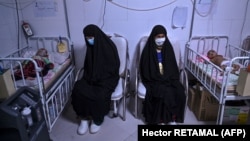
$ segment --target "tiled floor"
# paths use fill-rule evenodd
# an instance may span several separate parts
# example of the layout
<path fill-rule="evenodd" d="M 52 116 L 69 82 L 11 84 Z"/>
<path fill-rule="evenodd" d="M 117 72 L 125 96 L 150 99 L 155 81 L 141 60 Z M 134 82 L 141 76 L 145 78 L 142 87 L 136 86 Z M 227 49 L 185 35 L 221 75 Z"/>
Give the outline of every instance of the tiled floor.
<path fill-rule="evenodd" d="M 99 140 L 108 141 L 137 141 L 137 125 L 140 124 L 144 124 L 142 120 L 140 119 L 136 119 L 132 113 L 133 106 L 129 106 L 133 100 L 129 101 L 129 98 L 128 100 L 128 106 L 126 114 L 126 120 L 124 121 L 119 117 L 114 118 L 110 118 L 106 115 L 105 119 L 104 123 L 103 123 L 99 132 L 95 134 L 90 134 L 89 132 L 83 135 L 78 135 L 77 132 L 77 128 L 80 122 L 76 117 L 71 105 L 69 103 L 54 126 L 51 133 L 50 134 L 51 139 L 54 141 L 101 141 Z M 201 121 L 197 121 L 195 115 L 187 108 L 184 124 L 205 124 L 207 123 Z"/>

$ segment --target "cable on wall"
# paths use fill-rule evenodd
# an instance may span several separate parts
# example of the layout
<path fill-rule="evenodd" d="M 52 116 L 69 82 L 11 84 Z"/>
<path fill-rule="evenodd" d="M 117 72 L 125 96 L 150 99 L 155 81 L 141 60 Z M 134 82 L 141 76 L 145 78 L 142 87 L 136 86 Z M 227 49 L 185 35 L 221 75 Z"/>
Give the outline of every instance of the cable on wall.
<path fill-rule="evenodd" d="M 104 8 L 102 17 L 102 21 L 101 30 L 104 26 L 105 21 L 104 23 L 104 21 L 106 9 L 106 3 L 107 1 L 114 5 L 119 7 L 122 8 L 129 10 L 138 11 L 149 11 L 159 9 L 170 5 L 177 1 L 178 0 L 174 0 L 168 3 L 158 7 L 146 9 L 138 9 L 126 7 L 114 2 L 111 0 L 104 0 Z M 85 2 L 89 2 L 92 0 L 82 0 Z"/>
<path fill-rule="evenodd" d="M 100 28 L 102 29 L 104 26 L 104 22 L 105 24 L 104 19 L 105 21 L 106 8 L 106 1 L 111 1 L 109 0 L 104 0 L 104 6 L 102 16 L 102 24 Z M 82 0 L 85 2 L 90 2 L 92 0 Z"/>
<path fill-rule="evenodd" d="M 195 6 L 195 10 L 198 15 L 202 17 L 205 17 L 211 14 L 212 11 L 214 6 L 215 6 L 216 0 L 211 0 L 210 6 L 208 11 L 206 12 L 208 13 L 201 13 L 197 7 Z M 197 2 L 192 0 L 190 1 L 194 4 L 193 5 L 197 5 Z M 201 1 L 200 0 L 198 4 L 200 4 Z"/>
<path fill-rule="evenodd" d="M 106 11 L 106 1 L 108 0 L 104 0 L 104 6 L 102 18 L 102 22 L 101 29 L 103 28 L 104 24 L 105 17 Z"/>
<path fill-rule="evenodd" d="M 170 5 L 177 1 L 178 0 L 174 0 L 168 3 L 158 7 L 146 9 L 141 9 L 131 8 L 124 6 L 112 1 L 113 0 L 108 0 L 108 2 L 112 3 L 110 4 L 114 4 L 114 5 L 119 7 L 122 8 L 129 10 L 136 11 L 150 11 L 162 8 Z"/>
<path fill-rule="evenodd" d="M 17 17 L 17 43 L 18 51 L 20 48 L 20 28 L 19 15 L 18 4 L 17 0 L 15 0 L 16 13 Z"/>
<path fill-rule="evenodd" d="M 21 10 L 27 7 L 36 2 L 36 0 L 23 0 L 18 2 L 17 1 L 15 2 L 10 2 L 7 0 L 5 0 L 9 2 L 0 1 L 0 5 L 2 5 L 2 6 L 10 8 L 15 9 Z M 17 7 L 12 5 L 16 5 L 16 3 L 18 3 L 19 6 Z M 22 8 L 21 6 L 22 4 L 23 6 Z"/>

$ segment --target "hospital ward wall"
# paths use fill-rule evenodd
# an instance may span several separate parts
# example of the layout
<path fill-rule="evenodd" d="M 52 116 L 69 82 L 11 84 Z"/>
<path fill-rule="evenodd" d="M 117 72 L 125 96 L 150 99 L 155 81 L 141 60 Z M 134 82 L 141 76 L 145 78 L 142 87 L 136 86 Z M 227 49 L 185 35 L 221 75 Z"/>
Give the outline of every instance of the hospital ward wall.
<path fill-rule="evenodd" d="M 139 41 L 142 36 L 149 35 L 153 26 L 157 24 L 163 24 L 167 29 L 168 35 L 170 39 L 177 40 L 180 44 L 182 56 L 184 54 L 185 44 L 191 36 L 200 35 L 225 35 L 229 37 L 231 42 L 236 45 L 240 45 L 243 38 L 250 34 L 250 16 L 248 0 L 202 0 L 196 1 L 196 10 L 193 15 L 194 0 L 149 0 L 145 1 L 137 0 L 89 0 L 38 0 L 24 3 L 22 0 L 17 0 L 19 9 L 15 10 L 15 1 L 11 0 L 12 2 L 11 9 L 9 5 L 5 6 L 8 1 L 1 1 L 0 10 L 0 39 L 2 46 L 1 55 L 21 46 L 25 46 L 26 42 L 21 28 L 18 29 L 23 20 L 30 24 L 35 36 L 69 36 L 73 42 L 75 51 L 76 67 L 79 68 L 83 66 L 85 51 L 82 31 L 83 27 L 89 24 L 95 24 L 102 28 L 104 32 L 111 34 L 116 33 L 125 37 L 128 42 L 130 60 L 131 78 L 133 82 L 136 49 Z M 178 15 L 180 19 L 186 19 L 182 25 L 174 25 L 172 16 L 175 8 L 180 8 L 184 11 L 183 15 Z M 15 15 L 19 12 L 19 16 Z"/>

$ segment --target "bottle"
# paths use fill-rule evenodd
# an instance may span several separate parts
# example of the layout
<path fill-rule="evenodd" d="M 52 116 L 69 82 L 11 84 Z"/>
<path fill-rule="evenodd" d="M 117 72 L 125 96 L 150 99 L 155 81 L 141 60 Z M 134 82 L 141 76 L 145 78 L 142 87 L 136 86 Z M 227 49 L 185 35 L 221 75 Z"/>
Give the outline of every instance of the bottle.
<path fill-rule="evenodd" d="M 67 47 L 66 46 L 66 45 L 62 40 L 61 36 L 59 36 L 59 40 L 57 45 L 58 51 L 59 53 L 63 53 L 66 52 Z"/>
<path fill-rule="evenodd" d="M 33 120 L 31 114 L 31 109 L 29 107 L 25 107 L 22 111 L 21 113 L 27 121 L 28 125 L 28 126 L 32 126 L 33 124 Z"/>

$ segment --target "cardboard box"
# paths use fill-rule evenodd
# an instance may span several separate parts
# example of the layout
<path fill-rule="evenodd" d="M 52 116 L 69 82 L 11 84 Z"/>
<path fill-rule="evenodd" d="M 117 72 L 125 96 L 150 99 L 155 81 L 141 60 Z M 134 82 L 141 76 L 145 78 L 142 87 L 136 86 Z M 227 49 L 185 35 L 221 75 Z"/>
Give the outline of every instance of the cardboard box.
<path fill-rule="evenodd" d="M 244 96 L 250 96 L 250 72 L 247 72 L 245 68 L 244 68 L 242 69 L 241 69 L 239 74 L 238 83 L 236 87 L 236 92 L 239 94 L 237 95 Z"/>
<path fill-rule="evenodd" d="M 197 119 L 197 120 L 208 121 L 216 121 L 217 119 L 218 111 L 219 107 L 219 103 L 218 102 L 206 89 L 201 86 L 197 86 L 195 90 L 196 91 L 195 95 L 194 104 L 194 109 L 193 111 Z"/>
<path fill-rule="evenodd" d="M 219 102 L 204 88 L 201 85 L 197 84 L 195 89 L 194 100 L 193 111 L 197 119 L 197 120 L 206 121 L 216 121 L 217 119 L 219 106 Z M 223 120 L 223 124 L 249 124 L 250 122 L 250 118 L 249 114 L 250 112 L 250 102 L 246 102 L 246 100 L 234 100 L 230 101 L 226 101 L 226 104 L 224 108 Z"/>
<path fill-rule="evenodd" d="M 16 90 L 15 89 L 13 81 L 11 76 L 11 72 L 12 71 L 8 70 L 6 71 L 2 74 L 0 76 L 0 99 L 5 99 L 9 97 L 10 96 L 15 93 Z"/>
<path fill-rule="evenodd" d="M 247 124 L 248 122 L 249 116 L 249 112 L 250 108 L 249 105 L 244 102 L 241 105 L 237 104 L 238 105 L 233 104 L 229 104 L 229 106 L 226 102 L 226 105 L 224 109 L 223 124 Z M 230 102 L 233 103 L 234 103 L 234 101 Z M 235 101 L 236 103 L 238 102 L 236 101 Z"/>
<path fill-rule="evenodd" d="M 195 89 L 191 87 L 189 87 L 188 92 L 188 100 L 187 104 L 191 112 L 192 110 L 193 112 L 194 107 L 195 93 Z"/>

